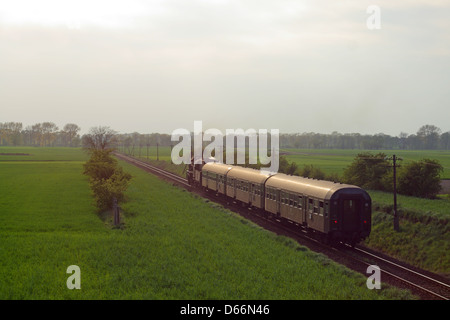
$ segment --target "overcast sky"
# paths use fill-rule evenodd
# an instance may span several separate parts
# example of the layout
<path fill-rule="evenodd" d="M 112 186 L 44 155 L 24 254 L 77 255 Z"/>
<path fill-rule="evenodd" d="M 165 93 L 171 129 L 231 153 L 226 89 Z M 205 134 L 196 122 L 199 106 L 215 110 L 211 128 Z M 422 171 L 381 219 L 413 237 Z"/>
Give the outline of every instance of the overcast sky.
<path fill-rule="evenodd" d="M 145 0 L 0 0 L 0 122 L 13 121 L 22 122 L 25 126 L 44 121 L 54 122 L 60 127 L 69 122 L 78 124 L 85 132 L 92 126 L 105 125 L 120 132 L 169 133 L 178 128 L 193 130 L 193 120 L 203 120 L 203 129 L 279 129 L 281 133 L 305 132 L 378 133 L 397 135 L 401 132 L 414 133 L 424 124 L 435 124 L 444 132 L 450 129 L 450 1 L 446 0 L 338 0 Z M 369 30 L 365 22 L 372 15 L 366 11 L 371 4 L 380 7 L 381 29 Z"/>

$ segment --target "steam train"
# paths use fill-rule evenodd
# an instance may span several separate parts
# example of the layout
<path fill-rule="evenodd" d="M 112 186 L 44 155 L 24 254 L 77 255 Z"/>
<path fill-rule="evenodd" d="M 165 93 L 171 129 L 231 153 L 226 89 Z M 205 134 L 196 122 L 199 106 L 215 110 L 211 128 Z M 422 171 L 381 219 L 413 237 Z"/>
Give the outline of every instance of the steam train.
<path fill-rule="evenodd" d="M 354 245 L 369 236 L 371 229 L 371 199 L 366 191 L 356 186 L 288 175 L 280 173 L 270 174 L 254 169 L 214 162 L 203 163 L 201 164 L 190 164 L 187 173 L 187 178 L 190 185 L 196 188 L 215 193 L 219 196 L 252 208 L 270 218 L 274 218 L 289 222 L 312 233 L 325 243 L 344 242 Z"/>

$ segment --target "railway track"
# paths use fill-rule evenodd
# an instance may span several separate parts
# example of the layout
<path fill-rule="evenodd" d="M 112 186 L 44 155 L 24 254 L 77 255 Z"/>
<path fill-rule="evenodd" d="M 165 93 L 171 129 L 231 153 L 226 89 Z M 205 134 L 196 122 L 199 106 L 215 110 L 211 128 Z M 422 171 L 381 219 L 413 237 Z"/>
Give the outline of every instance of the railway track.
<path fill-rule="evenodd" d="M 381 281 L 402 288 L 408 289 L 414 294 L 425 300 L 450 300 L 450 281 L 432 273 L 407 265 L 394 259 L 359 245 L 353 248 L 350 245 L 340 244 L 332 246 L 326 245 L 310 236 L 299 226 L 274 218 L 270 218 L 258 211 L 243 207 L 236 203 L 232 203 L 212 192 L 204 192 L 197 190 L 192 190 L 186 179 L 151 165 L 141 160 L 125 155 L 116 152 L 115 156 L 138 167 L 175 183 L 213 201 L 221 203 L 225 207 L 240 214 L 246 218 L 263 227 L 273 232 L 291 237 L 312 250 L 320 252 L 326 255 L 331 259 L 367 276 L 367 267 L 371 265 L 377 265 L 381 270 Z"/>
<path fill-rule="evenodd" d="M 407 285 L 423 292 L 425 296 L 429 296 L 436 299 L 445 300 L 450 300 L 450 286 L 449 281 L 437 275 L 409 266 L 408 266 L 401 262 L 395 261 L 391 258 L 385 256 L 370 249 L 361 246 L 357 246 L 354 248 L 349 248 L 354 251 L 357 252 L 358 256 L 379 266 L 384 274 L 403 282 Z"/>
<path fill-rule="evenodd" d="M 117 152 L 113 154 L 120 159 L 121 159 L 134 165 L 141 168 L 154 173 L 165 178 L 173 181 L 183 186 L 184 187 L 188 187 L 188 188 L 192 187 L 188 184 L 187 179 L 185 179 L 175 174 L 156 167 L 149 164 L 145 162 L 132 157 L 121 154 Z"/>

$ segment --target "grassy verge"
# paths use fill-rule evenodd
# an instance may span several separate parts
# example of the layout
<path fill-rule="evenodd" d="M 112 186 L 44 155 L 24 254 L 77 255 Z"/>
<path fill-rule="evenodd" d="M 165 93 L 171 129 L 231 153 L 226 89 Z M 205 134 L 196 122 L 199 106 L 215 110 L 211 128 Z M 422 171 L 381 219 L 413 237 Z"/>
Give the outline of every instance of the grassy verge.
<path fill-rule="evenodd" d="M 0 163 L 1 172 L 0 193 L 5 196 L 0 199 L 0 299 L 396 299 L 411 298 L 406 292 L 384 286 L 379 290 L 368 290 L 365 284 L 366 278 L 330 261 L 321 255 L 310 252 L 289 239 L 272 234 L 220 207 L 164 182 L 122 161 L 123 168 L 135 176 L 127 193 L 128 203 L 122 203 L 124 228 L 116 230 L 109 225 L 107 215 L 100 215 L 96 212 L 86 177 L 82 175 L 82 162 L 65 162 L 16 162 Z M 81 272 L 81 290 L 68 290 L 66 268 L 71 265 L 79 265 Z"/>
<path fill-rule="evenodd" d="M 377 249 L 406 262 L 428 270 L 450 276 L 450 201 L 446 199 L 429 200 L 398 195 L 398 212 L 400 219 L 400 232 L 393 232 L 393 205 L 392 194 L 378 191 L 370 191 L 373 203 L 372 233 L 366 241 L 367 246 Z"/>
<path fill-rule="evenodd" d="M 372 232 L 365 244 L 370 247 L 379 250 L 408 263 L 433 272 L 440 273 L 445 276 L 450 276 L 450 229 L 448 224 L 442 224 L 435 220 L 432 220 L 426 223 L 416 222 L 406 219 L 400 219 L 400 232 L 393 232 L 393 216 L 384 212 L 375 211 L 373 214 L 373 225 Z"/>

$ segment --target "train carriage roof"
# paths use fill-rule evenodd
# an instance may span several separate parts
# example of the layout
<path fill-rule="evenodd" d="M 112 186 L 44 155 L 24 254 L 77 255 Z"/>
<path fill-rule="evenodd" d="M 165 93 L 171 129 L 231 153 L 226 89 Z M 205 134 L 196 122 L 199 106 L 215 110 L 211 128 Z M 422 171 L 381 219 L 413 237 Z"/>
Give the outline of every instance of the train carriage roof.
<path fill-rule="evenodd" d="M 258 184 L 263 184 L 270 176 L 269 174 L 265 173 L 263 173 L 259 170 L 248 168 L 241 167 L 237 166 L 234 166 L 233 169 L 228 172 L 227 178 L 230 178 L 243 180 Z"/>
<path fill-rule="evenodd" d="M 351 185 L 345 184 L 336 183 L 328 181 L 305 178 L 297 176 L 292 176 L 284 174 L 279 173 L 269 178 L 266 183 L 266 187 L 275 188 L 311 196 L 324 199 L 330 199 L 333 194 L 339 190 L 344 189 L 352 188 L 353 189 L 360 189 L 359 187 Z"/>
<path fill-rule="evenodd" d="M 211 162 L 207 163 L 203 166 L 202 171 L 207 171 L 215 173 L 224 175 L 233 168 L 233 166 L 221 163 L 220 163 Z"/>

